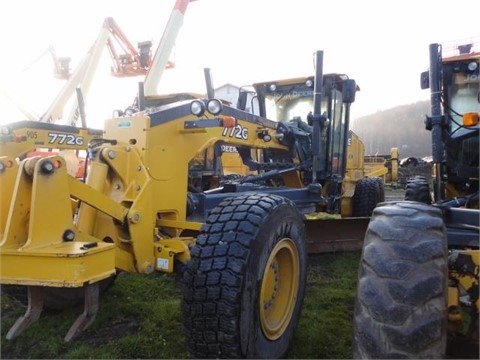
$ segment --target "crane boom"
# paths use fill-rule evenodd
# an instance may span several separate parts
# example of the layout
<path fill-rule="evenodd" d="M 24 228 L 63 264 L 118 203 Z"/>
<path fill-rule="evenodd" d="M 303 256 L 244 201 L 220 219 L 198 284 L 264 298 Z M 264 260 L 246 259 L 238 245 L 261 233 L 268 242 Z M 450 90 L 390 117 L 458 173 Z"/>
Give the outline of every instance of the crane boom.
<path fill-rule="evenodd" d="M 68 64 L 64 64 L 67 68 L 67 73 L 59 67 L 60 59 L 56 59 L 52 46 L 47 50 L 54 56 L 56 68 L 55 76 L 59 79 L 61 75 L 68 79 L 51 104 L 41 117 L 37 117 L 38 121 L 54 123 L 63 118 L 63 113 L 65 105 L 77 89 L 81 90 L 83 97 L 88 93 L 94 76 L 103 53 L 104 48 L 107 47 L 114 64 L 112 75 L 119 77 L 145 75 L 145 95 L 155 95 L 158 84 L 164 69 L 175 66 L 169 59 L 178 33 L 183 23 L 183 18 L 188 5 L 192 0 L 176 0 L 160 42 L 152 59 L 150 50 L 152 43 L 148 41 L 139 43 L 139 51 L 132 45 L 113 18 L 109 17 L 105 18 L 96 40 L 72 74 L 68 74 Z M 67 124 L 76 126 L 79 113 L 78 99 L 75 98 L 68 117 L 63 120 Z M 123 52 L 120 56 L 114 45 L 114 41 L 121 46 Z M 31 119 L 35 116 L 29 113 L 27 117 Z M 69 57 L 64 59 L 69 61 Z"/>
<path fill-rule="evenodd" d="M 57 57 L 55 50 L 53 45 L 49 45 L 41 54 L 22 70 L 24 71 L 29 70 L 33 65 L 39 61 L 45 56 L 49 54 L 51 56 L 54 68 L 53 69 L 53 73 L 56 78 L 61 79 L 68 79 L 70 76 L 70 67 L 69 69 L 71 58 L 69 57 Z"/>
<path fill-rule="evenodd" d="M 107 42 L 107 46 L 114 66 L 113 66 L 111 74 L 117 77 L 129 77 L 133 76 L 146 75 L 152 63 L 152 54 L 151 49 L 152 45 L 152 41 L 143 41 L 138 43 L 138 50 L 134 47 L 125 34 L 112 17 L 105 18 L 105 25 L 108 29 L 111 35 Z M 165 66 L 166 68 L 170 68 L 174 67 L 174 62 L 168 61 Z M 116 48 L 116 44 L 124 52 L 120 55 Z"/>
<path fill-rule="evenodd" d="M 104 22 L 96 40 L 74 72 L 57 95 L 56 97 L 50 106 L 40 119 L 40 121 L 47 122 L 54 122 L 58 119 L 62 118 L 64 105 L 71 97 L 77 87 L 81 87 L 82 91 L 86 94 L 90 87 L 91 83 L 109 36 L 108 28 L 105 26 L 106 22 Z M 78 102 L 75 100 L 67 122 L 68 124 L 75 125 L 78 114 Z"/>
<path fill-rule="evenodd" d="M 0 95 L 1 95 L 12 104 L 28 119 L 31 120 L 38 120 L 39 117 L 32 111 L 22 102 L 14 97 L 7 91 L 1 88 L 0 89 Z"/>
<path fill-rule="evenodd" d="M 182 27 L 185 13 L 190 2 L 196 0 L 176 0 L 172 11 L 159 44 L 156 50 L 151 67 L 147 73 L 144 84 L 144 93 L 146 97 L 157 95 L 157 87 L 164 70 L 166 67 L 176 39 L 181 27 Z"/>

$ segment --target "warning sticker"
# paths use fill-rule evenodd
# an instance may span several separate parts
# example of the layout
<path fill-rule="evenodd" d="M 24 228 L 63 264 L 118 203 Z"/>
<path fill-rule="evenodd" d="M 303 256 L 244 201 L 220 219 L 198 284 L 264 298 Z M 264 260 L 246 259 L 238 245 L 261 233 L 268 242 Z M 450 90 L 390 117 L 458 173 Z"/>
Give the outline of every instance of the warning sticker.
<path fill-rule="evenodd" d="M 159 258 L 158 260 L 157 258 L 157 268 L 160 269 L 164 270 L 168 270 L 169 266 L 169 260 L 167 259 L 163 259 Z"/>

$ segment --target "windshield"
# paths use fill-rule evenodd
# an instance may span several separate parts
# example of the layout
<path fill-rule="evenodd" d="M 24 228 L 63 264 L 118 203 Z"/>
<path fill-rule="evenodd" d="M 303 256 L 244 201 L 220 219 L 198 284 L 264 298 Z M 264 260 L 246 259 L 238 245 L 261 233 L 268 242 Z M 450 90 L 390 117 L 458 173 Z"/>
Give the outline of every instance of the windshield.
<path fill-rule="evenodd" d="M 313 90 L 304 86 L 300 85 L 296 86 L 281 87 L 277 91 L 266 94 L 265 99 L 266 116 L 269 119 L 277 121 L 287 121 L 296 118 L 307 122 L 307 116 L 309 112 L 313 112 Z M 326 107 L 323 102 L 322 108 Z"/>
<path fill-rule="evenodd" d="M 480 112 L 480 79 L 478 75 L 475 75 L 459 73 L 455 75 L 454 80 L 448 89 L 448 93 L 450 96 L 449 103 L 450 107 L 448 111 L 451 122 L 451 132 L 456 131 L 462 123 L 462 118 L 463 114 L 471 112 Z"/>

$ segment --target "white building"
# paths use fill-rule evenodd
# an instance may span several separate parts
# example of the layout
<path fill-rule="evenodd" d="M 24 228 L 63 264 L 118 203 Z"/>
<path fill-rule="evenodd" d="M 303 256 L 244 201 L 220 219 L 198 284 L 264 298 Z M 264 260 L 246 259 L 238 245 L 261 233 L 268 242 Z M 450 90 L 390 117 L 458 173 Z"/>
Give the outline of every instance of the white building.
<path fill-rule="evenodd" d="M 227 83 L 215 89 L 214 90 L 215 94 L 215 98 L 216 98 L 227 101 L 228 102 L 234 107 L 236 107 L 240 88 L 239 87 L 229 83 Z"/>
<path fill-rule="evenodd" d="M 229 102 L 232 107 L 237 107 L 237 103 L 240 89 L 241 88 L 237 86 L 229 83 L 223 85 L 214 89 L 214 97 Z M 252 102 L 251 101 L 253 94 L 250 92 L 247 98 L 246 111 L 252 112 L 251 107 Z"/>

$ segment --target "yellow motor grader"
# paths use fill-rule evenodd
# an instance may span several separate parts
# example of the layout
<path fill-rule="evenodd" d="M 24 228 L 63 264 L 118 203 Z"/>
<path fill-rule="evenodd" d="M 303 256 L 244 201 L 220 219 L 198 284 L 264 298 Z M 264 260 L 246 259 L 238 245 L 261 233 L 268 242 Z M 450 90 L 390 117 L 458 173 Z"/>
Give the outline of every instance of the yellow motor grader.
<path fill-rule="evenodd" d="M 17 336 L 39 318 L 44 307 L 68 307 L 83 301 L 85 308 L 64 337 L 68 342 L 94 322 L 101 295 L 121 272 L 152 273 L 156 271 L 180 274 L 183 283 L 182 313 L 189 349 L 193 357 L 220 357 L 279 358 L 286 354 L 299 318 L 305 291 L 307 252 L 360 249 L 369 216 L 382 194 L 380 182 L 362 177 L 363 144 L 349 129 L 350 108 L 358 88 L 354 80 L 342 74 L 323 74 L 323 51 L 315 53 L 315 77 L 255 84 L 254 101 L 259 110 L 258 115 L 224 104 L 216 98 L 194 98 L 143 108 L 129 116 L 116 117 L 105 121 L 103 135 L 89 142 L 85 180 L 68 174 L 66 159 L 60 155 L 32 156 L 19 160 L 0 243 L 1 285 L 27 287 L 28 308 L 7 333 L 7 340 Z M 218 187 L 199 188 L 190 183 L 192 167 L 211 166 L 222 157 L 222 147 L 234 146 L 253 174 L 223 178 Z M 283 117 L 271 119 L 267 116 L 273 110 Z M 1 181 L 12 168 L 1 168 Z M 293 111 L 284 112 L 286 104 Z"/>

